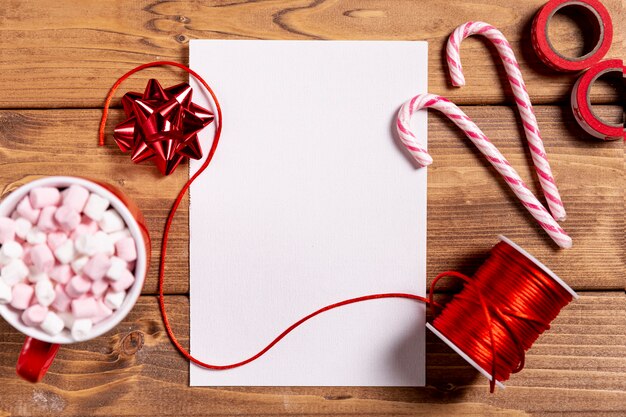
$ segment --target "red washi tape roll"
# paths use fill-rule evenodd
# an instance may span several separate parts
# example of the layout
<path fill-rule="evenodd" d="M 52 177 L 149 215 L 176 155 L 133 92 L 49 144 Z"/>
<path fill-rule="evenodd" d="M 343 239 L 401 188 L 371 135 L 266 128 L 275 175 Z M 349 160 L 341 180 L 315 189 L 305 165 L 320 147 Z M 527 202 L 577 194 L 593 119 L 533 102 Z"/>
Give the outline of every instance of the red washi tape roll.
<path fill-rule="evenodd" d="M 532 27 L 532 44 L 537 54 L 545 64 L 558 71 L 578 71 L 588 68 L 601 60 L 606 54 L 611 46 L 613 35 L 613 26 L 608 10 L 599 0 L 551 0 L 542 7 L 535 17 Z M 594 37 L 594 47 L 591 51 L 580 57 L 567 57 L 558 52 L 552 44 L 548 35 L 548 26 L 555 13 L 564 8 L 576 8 L 577 14 L 587 18 L 589 28 L 589 34 Z"/>
<path fill-rule="evenodd" d="M 614 140 L 622 138 L 626 138 L 624 128 L 624 123 L 620 124 L 615 124 L 607 122 L 594 113 L 590 101 L 590 95 L 591 87 L 598 78 L 606 73 L 617 72 L 624 76 L 624 68 L 623 61 L 619 59 L 609 59 L 596 64 L 579 77 L 574 86 L 571 95 L 571 104 L 574 116 L 582 128 L 587 132 L 593 136 L 605 140 Z"/>

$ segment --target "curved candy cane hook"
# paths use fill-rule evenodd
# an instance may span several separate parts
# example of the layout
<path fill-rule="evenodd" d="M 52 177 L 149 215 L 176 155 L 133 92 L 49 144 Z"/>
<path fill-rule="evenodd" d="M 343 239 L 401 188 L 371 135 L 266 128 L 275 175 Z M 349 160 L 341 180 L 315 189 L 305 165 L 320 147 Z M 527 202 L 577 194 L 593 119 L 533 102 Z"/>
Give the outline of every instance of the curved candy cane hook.
<path fill-rule="evenodd" d="M 501 32 L 493 26 L 483 22 L 468 22 L 456 28 L 448 40 L 446 53 L 452 84 L 458 87 L 465 85 L 465 81 L 460 58 L 460 45 L 463 39 L 475 34 L 485 36 L 494 44 L 504 64 L 508 79 L 514 94 L 516 103 L 521 116 L 524 129 L 531 152 L 532 158 L 539 180 L 550 210 L 556 220 L 564 220 L 566 215 L 560 195 L 544 148 L 535 114 L 517 61 L 510 45 Z"/>
<path fill-rule="evenodd" d="M 399 112 L 396 124 L 400 140 L 418 163 L 422 166 L 426 166 L 432 163 L 432 159 L 426 150 L 424 145 L 420 144 L 410 129 L 410 120 L 413 114 L 421 109 L 432 108 L 440 111 L 453 121 L 478 148 L 497 171 L 501 174 L 505 181 L 526 208 L 539 224 L 558 245 L 563 248 L 569 248 L 573 245 L 571 239 L 526 185 L 520 176 L 493 144 L 470 118 L 453 103 L 442 97 L 431 94 L 420 94 L 403 104 Z"/>

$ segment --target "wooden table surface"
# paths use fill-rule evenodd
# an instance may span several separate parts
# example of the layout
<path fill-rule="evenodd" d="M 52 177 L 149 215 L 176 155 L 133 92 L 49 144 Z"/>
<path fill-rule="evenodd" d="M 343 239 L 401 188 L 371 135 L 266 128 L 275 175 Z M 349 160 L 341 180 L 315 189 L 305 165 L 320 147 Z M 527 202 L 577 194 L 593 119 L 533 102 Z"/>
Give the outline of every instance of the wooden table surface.
<path fill-rule="evenodd" d="M 427 342 L 427 387 L 421 388 L 302 387 L 262 387 L 188 388 L 188 363 L 176 352 L 164 331 L 155 297 L 157 264 L 154 260 L 142 296 L 133 311 L 116 329 L 92 341 L 63 347 L 43 382 L 36 385 L 20 381 L 13 370 L 24 337 L 2 320 L 0 324 L 0 415 L 176 415 L 385 415 L 507 415 L 626 415 L 626 353 L 624 144 L 620 141 L 602 143 L 589 137 L 575 124 L 567 99 L 576 75 L 552 73 L 538 61 L 529 43 L 530 21 L 544 0 L 325 1 L 321 0 L 272 1 L 218 0 L 211 1 L 93 0 L 3 0 L 0 6 L 0 179 L 3 195 L 38 176 L 66 174 L 85 175 L 115 184 L 136 200 L 146 216 L 154 242 L 153 258 L 157 260 L 165 216 L 186 177 L 186 166 L 165 179 L 150 165 L 132 165 L 108 138 L 106 148 L 96 147 L 96 133 L 105 94 L 121 73 L 153 59 L 187 62 L 189 40 L 197 38 L 255 39 L 377 39 L 429 41 L 429 89 L 460 104 L 510 160 L 537 193 L 539 184 L 531 171 L 523 132 L 501 64 L 494 50 L 484 39 L 472 38 L 463 42 L 462 55 L 468 86 L 458 89 L 450 88 L 443 52 L 447 35 L 458 25 L 468 20 L 485 20 L 499 28 L 510 41 L 518 57 L 569 216 L 564 226 L 573 238 L 574 249 L 558 250 L 515 199 L 502 180 L 454 126 L 437 113 L 429 115 L 429 145 L 435 162 L 429 170 L 428 277 L 451 268 L 470 274 L 484 258 L 500 233 L 509 236 L 553 269 L 582 296 L 567 307 L 528 353 L 526 369 L 509 380 L 506 390 L 489 394 L 487 381 L 430 333 Z M 188 340 L 188 221 L 186 201 L 174 225 L 167 274 L 167 302 L 174 328 L 185 344 Z M 555 43 L 572 55 L 581 50 L 581 32 L 569 16 L 556 16 L 552 34 Z M 611 119 L 622 115 L 617 96 L 609 82 L 600 82 L 592 92 L 597 111 Z M 617 29 L 610 57 L 624 58 L 625 1 L 605 0 Z M 140 73 L 123 86 L 122 91 L 141 90 L 149 77 L 157 77 L 167 86 L 187 78 L 179 70 L 157 69 Z M 117 100 L 107 131 L 122 117 Z M 443 286 L 442 292 L 456 291 L 459 287 Z"/>

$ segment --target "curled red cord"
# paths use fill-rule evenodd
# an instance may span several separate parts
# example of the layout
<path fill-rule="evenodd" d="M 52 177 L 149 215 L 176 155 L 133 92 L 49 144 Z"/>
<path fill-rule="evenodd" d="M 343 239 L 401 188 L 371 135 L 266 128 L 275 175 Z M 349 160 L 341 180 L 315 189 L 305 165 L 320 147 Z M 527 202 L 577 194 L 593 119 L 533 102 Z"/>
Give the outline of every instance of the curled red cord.
<path fill-rule="evenodd" d="M 146 68 L 169 65 L 182 69 L 192 75 L 206 88 L 215 104 L 218 123 L 210 150 L 202 165 L 180 190 L 167 217 L 161 248 L 158 283 L 160 312 L 169 338 L 181 354 L 197 365 L 214 370 L 224 370 L 239 367 L 258 359 L 299 326 L 316 316 L 327 311 L 352 304 L 375 299 L 404 298 L 429 304 L 433 312 L 434 326 L 484 369 L 488 368 L 491 375 L 490 389 L 493 393 L 496 380 L 505 381 L 510 373 L 518 372 L 524 367 L 524 353 L 572 297 L 539 267 L 510 245 L 502 241 L 493 248 L 492 254 L 472 278 L 454 271 L 447 271 L 440 274 L 432 281 L 428 297 L 405 293 L 392 293 L 372 294 L 345 300 L 320 308 L 291 325 L 256 354 L 236 363 L 221 365 L 209 364 L 194 357 L 178 341 L 172 329 L 166 312 L 164 296 L 164 281 L 167 246 L 170 228 L 180 203 L 191 185 L 208 167 L 216 151 L 222 131 L 222 111 L 217 98 L 210 86 L 193 70 L 176 62 L 163 61 L 144 64 L 124 74 L 112 87 L 106 98 L 99 130 L 99 146 L 104 145 L 104 132 L 109 108 L 113 95 L 121 83 L 133 74 Z M 434 289 L 438 281 L 444 277 L 454 277 L 465 281 L 464 289 L 444 307 L 433 301 Z M 442 310 L 439 315 L 435 314 L 435 307 Z M 464 324 L 469 320 L 473 322 L 472 326 Z"/>

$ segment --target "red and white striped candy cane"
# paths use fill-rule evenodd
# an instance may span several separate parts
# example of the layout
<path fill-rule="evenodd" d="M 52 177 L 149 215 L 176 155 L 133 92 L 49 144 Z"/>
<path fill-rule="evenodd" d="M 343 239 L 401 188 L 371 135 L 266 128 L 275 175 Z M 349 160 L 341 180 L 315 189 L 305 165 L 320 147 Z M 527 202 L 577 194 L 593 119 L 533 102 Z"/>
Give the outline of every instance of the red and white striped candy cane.
<path fill-rule="evenodd" d="M 493 26 L 483 22 L 468 22 L 456 28 L 449 38 L 446 52 L 452 84 L 459 87 L 464 85 L 465 81 L 460 58 L 460 45 L 463 39 L 475 34 L 485 36 L 495 45 L 502 60 L 518 107 L 536 171 L 550 210 L 556 220 L 564 220 L 566 215 L 560 195 L 554 179 L 541 137 L 538 125 L 528 93 L 517 61 L 510 45 L 501 32 Z"/>
<path fill-rule="evenodd" d="M 508 185 L 539 224 L 558 245 L 563 248 L 569 248 L 573 245 L 571 239 L 526 185 L 520 176 L 495 146 L 469 117 L 453 103 L 446 99 L 437 95 L 429 94 L 420 94 L 403 104 L 397 118 L 397 130 L 401 141 L 420 166 L 426 166 L 433 162 L 425 147 L 425 143 L 421 144 L 412 132 L 410 126 L 410 119 L 419 109 L 433 108 L 442 112 L 457 125 L 485 156 L 495 169 L 501 174 Z"/>

